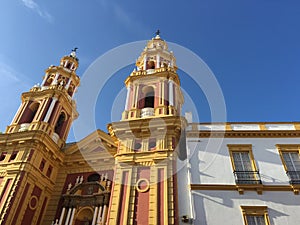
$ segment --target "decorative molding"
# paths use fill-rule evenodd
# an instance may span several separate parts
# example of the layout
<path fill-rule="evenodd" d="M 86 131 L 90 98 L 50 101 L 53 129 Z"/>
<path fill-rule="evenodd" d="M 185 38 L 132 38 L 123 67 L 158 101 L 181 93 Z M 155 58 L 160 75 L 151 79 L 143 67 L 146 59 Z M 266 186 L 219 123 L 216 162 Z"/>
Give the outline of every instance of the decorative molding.
<path fill-rule="evenodd" d="M 253 184 L 245 185 L 233 185 L 227 184 L 229 185 L 223 184 L 190 184 L 191 191 L 192 190 L 196 190 L 217 191 L 237 191 L 241 194 L 243 194 L 245 190 L 246 191 L 255 191 L 259 194 L 263 194 L 263 192 L 268 191 L 293 191 L 295 195 L 299 194 L 300 185 L 262 185 L 264 184 L 257 185 Z"/>

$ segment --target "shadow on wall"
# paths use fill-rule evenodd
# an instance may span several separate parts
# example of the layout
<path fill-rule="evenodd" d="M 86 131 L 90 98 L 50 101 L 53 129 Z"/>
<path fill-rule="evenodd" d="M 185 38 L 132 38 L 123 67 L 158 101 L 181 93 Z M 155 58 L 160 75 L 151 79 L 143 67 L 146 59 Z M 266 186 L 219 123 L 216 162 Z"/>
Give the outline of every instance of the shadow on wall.
<path fill-rule="evenodd" d="M 285 217 L 289 216 L 289 215 L 279 211 L 275 210 L 271 208 L 268 208 L 268 212 L 271 224 L 276 224 L 276 222 L 279 223 L 277 222 L 279 221 L 274 221 L 279 218 L 284 216 Z M 287 225 L 289 224 L 287 223 L 286 223 Z M 288 221 L 283 221 L 286 222 Z"/>
<path fill-rule="evenodd" d="M 299 205 L 299 201 L 291 191 L 288 195 L 286 192 L 281 196 L 277 193 L 273 192 L 266 195 L 261 195 L 259 196 L 255 193 L 251 192 L 247 192 L 243 195 L 241 195 L 236 191 L 192 191 L 195 212 L 194 225 L 210 225 L 207 217 L 208 213 L 211 216 L 217 216 L 223 211 L 219 206 L 230 208 L 238 211 L 232 214 L 241 214 L 240 210 L 238 209 L 238 205 L 246 205 L 248 204 L 253 205 L 268 205 L 268 214 L 272 224 L 277 224 L 280 219 L 280 225 L 283 222 L 287 222 L 284 224 L 289 224 L 287 220 L 290 215 L 289 215 L 287 210 L 278 211 L 274 209 L 274 207 L 270 203 L 274 204 L 278 204 L 278 208 L 281 209 L 280 205 L 285 206 L 295 206 Z M 215 208 L 215 211 L 206 211 L 207 205 L 210 205 L 210 209 Z M 256 199 L 255 204 L 253 202 L 254 196 Z M 216 206 L 212 207 L 214 203 Z"/>
<path fill-rule="evenodd" d="M 232 177 L 226 182 L 230 183 L 234 182 L 233 168 L 232 167 L 228 147 L 227 149 L 228 140 L 222 144 L 221 149 L 215 150 L 207 149 L 209 139 L 193 140 L 188 141 L 188 149 L 190 153 L 188 157 L 191 165 L 191 173 L 192 183 L 197 184 L 201 184 L 203 181 L 200 176 L 205 177 L 215 178 L 211 173 L 205 173 L 206 169 L 211 169 L 211 167 L 215 166 L 214 163 L 218 163 L 219 167 L 224 169 L 219 171 L 219 177 L 224 176 L 221 174 L 228 175 L 230 172 Z M 275 145 L 271 148 L 272 143 L 264 144 L 263 141 L 265 140 L 255 140 L 255 145 L 249 140 L 244 140 L 244 142 L 234 143 L 235 144 L 253 144 L 252 149 L 254 155 L 254 159 L 258 168 L 260 175 L 263 180 L 264 184 L 287 184 L 289 178 L 285 174 L 284 168 L 281 161 L 279 153 L 276 148 Z M 276 165 L 276 169 L 280 173 L 281 179 L 280 179 L 274 175 L 279 175 L 275 173 L 270 174 L 266 174 L 266 166 L 261 171 L 259 166 L 268 164 L 271 164 Z"/>

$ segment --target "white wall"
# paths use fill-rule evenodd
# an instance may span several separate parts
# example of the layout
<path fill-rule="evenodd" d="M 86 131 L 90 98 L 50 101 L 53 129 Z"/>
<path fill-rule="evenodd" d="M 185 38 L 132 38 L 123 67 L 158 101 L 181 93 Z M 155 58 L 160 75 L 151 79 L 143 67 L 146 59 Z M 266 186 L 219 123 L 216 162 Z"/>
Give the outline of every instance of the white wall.
<path fill-rule="evenodd" d="M 192 207 L 191 194 L 189 183 L 189 174 L 187 166 L 187 160 L 181 161 L 182 160 L 177 160 L 177 169 L 178 167 L 177 173 L 177 177 L 178 197 L 178 206 L 179 214 L 178 212 L 180 224 L 186 224 L 181 222 L 181 217 L 186 214 L 189 218 L 192 217 L 191 210 Z"/>
<path fill-rule="evenodd" d="M 271 225 L 296 225 L 300 224 L 300 196 L 296 195 L 292 192 L 265 192 L 261 195 L 259 195 L 255 192 L 245 192 L 244 195 L 240 195 L 237 191 L 193 191 L 193 197 L 195 210 L 196 214 L 194 220 L 194 225 L 243 225 L 244 223 L 240 206 L 267 206 Z"/>
<path fill-rule="evenodd" d="M 279 153 L 276 147 L 276 144 L 300 144 L 300 138 L 227 138 L 223 139 L 219 138 L 188 138 L 187 145 L 191 167 L 191 184 L 235 184 L 232 166 L 227 145 L 228 144 L 251 144 L 254 158 L 260 174 L 263 184 L 274 184 L 286 185 L 290 183 L 282 164 Z"/>

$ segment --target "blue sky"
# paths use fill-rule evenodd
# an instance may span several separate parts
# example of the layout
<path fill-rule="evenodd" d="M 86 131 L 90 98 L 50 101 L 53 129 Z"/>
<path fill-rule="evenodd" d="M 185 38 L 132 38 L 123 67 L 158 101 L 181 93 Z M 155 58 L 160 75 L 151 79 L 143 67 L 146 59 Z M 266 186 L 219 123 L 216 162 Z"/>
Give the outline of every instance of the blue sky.
<path fill-rule="evenodd" d="M 62 1 L 20 0 L 2 0 L 0 10 L 0 99 L 2 103 L 0 110 L 0 130 L 4 131 L 6 127 L 11 121 L 20 104 L 20 94 L 42 80 L 44 70 L 51 64 L 57 65 L 62 56 L 68 54 L 73 47 L 79 47 L 78 56 L 80 60 L 79 77 L 83 74 L 88 67 L 95 59 L 111 49 L 125 43 L 153 38 L 155 30 L 160 28 L 162 38 L 190 49 L 203 59 L 213 72 L 221 86 L 227 107 L 227 121 L 299 121 L 300 116 L 298 103 L 300 98 L 299 90 L 300 78 L 300 2 L 296 0 L 254 0 L 250 1 L 230 0 L 225 1 L 219 0 L 157 1 L 138 1 L 130 0 L 124 1 L 102 0 L 76 1 L 66 0 Z M 114 96 L 123 85 L 123 80 L 133 68 L 129 66 L 123 70 L 110 81 L 99 98 L 96 110 L 98 128 L 105 129 L 107 123 L 111 121 L 110 112 Z M 188 76 L 182 73 L 181 77 L 183 89 L 189 90 L 189 94 L 197 106 L 201 123 L 210 121 L 210 113 L 205 97 Z"/>

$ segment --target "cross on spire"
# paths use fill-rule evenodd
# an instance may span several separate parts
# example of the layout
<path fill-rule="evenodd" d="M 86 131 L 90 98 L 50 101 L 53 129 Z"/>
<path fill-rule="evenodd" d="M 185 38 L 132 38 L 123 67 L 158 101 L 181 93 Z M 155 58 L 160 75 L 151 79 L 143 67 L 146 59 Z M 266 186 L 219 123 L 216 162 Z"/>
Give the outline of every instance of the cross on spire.
<path fill-rule="evenodd" d="M 76 46 L 75 48 L 70 51 L 75 52 L 76 52 L 78 48 Z"/>

